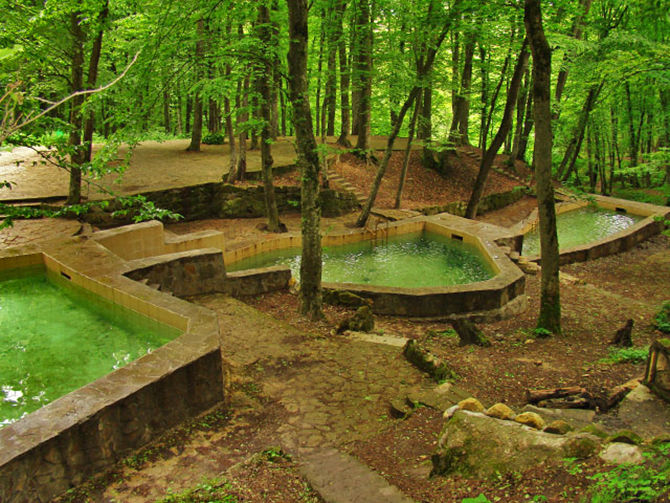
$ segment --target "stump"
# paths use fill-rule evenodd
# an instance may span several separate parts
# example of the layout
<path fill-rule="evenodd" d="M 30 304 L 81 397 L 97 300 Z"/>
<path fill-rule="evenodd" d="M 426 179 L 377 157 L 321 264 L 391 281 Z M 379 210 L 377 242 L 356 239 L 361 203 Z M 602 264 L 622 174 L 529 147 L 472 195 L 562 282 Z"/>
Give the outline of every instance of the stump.
<path fill-rule="evenodd" d="M 492 344 L 475 325 L 475 324 L 466 319 L 457 319 L 451 322 L 451 324 L 459 336 L 461 346 L 468 345 L 476 345 L 484 347 L 488 347 Z"/>
<path fill-rule="evenodd" d="M 632 336 L 632 330 L 634 322 L 633 319 L 629 319 L 623 327 L 617 331 L 614 337 L 610 342 L 610 345 L 614 345 L 622 347 L 633 347 Z"/>

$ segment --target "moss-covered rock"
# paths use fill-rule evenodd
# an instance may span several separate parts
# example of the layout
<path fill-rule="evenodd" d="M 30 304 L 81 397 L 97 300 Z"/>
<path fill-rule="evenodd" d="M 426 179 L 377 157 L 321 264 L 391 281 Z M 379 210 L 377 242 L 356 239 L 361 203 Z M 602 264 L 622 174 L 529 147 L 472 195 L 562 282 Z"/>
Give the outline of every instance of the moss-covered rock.
<path fill-rule="evenodd" d="M 541 430 L 545 427 L 545 422 L 539 414 L 532 412 L 525 412 L 518 415 L 513 420 L 519 423 L 536 429 Z"/>
<path fill-rule="evenodd" d="M 563 435 L 573 430 L 573 428 L 567 421 L 561 420 L 554 420 L 545 427 L 543 431 L 547 433 Z"/>
<path fill-rule="evenodd" d="M 592 423 L 581 428 L 579 432 L 583 433 L 587 433 L 595 436 L 599 438 L 604 440 L 608 437 L 608 433 L 601 428 Z"/>
<path fill-rule="evenodd" d="M 599 438 L 586 434 L 555 435 L 527 428 L 513 421 L 505 421 L 459 409 L 447 423 L 439 439 L 437 451 L 433 457 L 433 474 L 443 474 L 458 473 L 468 476 L 489 477 L 525 471 L 549 460 L 559 461 L 567 457 L 582 459 L 595 455 L 600 447 Z"/>
<path fill-rule="evenodd" d="M 484 413 L 485 409 L 479 400 L 471 397 L 472 398 L 467 398 L 459 402 L 458 405 L 459 409 L 479 413 Z"/>
<path fill-rule="evenodd" d="M 374 327 L 374 318 L 371 309 L 369 305 L 365 305 L 358 308 L 354 315 L 346 319 L 339 324 L 336 332 L 341 333 L 347 330 L 359 332 L 370 332 Z"/>
<path fill-rule="evenodd" d="M 511 408 L 504 404 L 500 403 L 496 403 L 486 411 L 486 415 L 499 419 L 504 420 L 510 420 L 515 417 L 515 413 Z"/>
<path fill-rule="evenodd" d="M 611 443 L 615 442 L 620 443 L 624 443 L 634 445 L 640 445 L 643 443 L 643 439 L 636 433 L 630 430 L 620 430 L 606 438 L 606 443 Z"/>
<path fill-rule="evenodd" d="M 351 307 L 372 306 L 372 300 L 364 298 L 349 291 L 342 291 L 338 290 L 324 289 L 323 294 L 323 302 L 330 305 Z"/>
<path fill-rule="evenodd" d="M 413 340 L 409 340 L 404 347 L 403 353 L 407 360 L 421 370 L 429 374 L 437 382 L 456 379 L 457 377 L 456 373 L 450 368 L 448 364 L 435 356 L 423 348 Z"/>

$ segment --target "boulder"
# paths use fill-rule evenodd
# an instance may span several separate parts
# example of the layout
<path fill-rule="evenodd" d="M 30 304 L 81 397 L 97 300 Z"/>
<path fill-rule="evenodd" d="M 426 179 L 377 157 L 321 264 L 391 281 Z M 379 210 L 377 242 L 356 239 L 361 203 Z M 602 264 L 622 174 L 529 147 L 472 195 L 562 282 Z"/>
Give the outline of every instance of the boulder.
<path fill-rule="evenodd" d="M 541 430 L 545 427 L 545 422 L 539 414 L 532 412 L 525 412 L 518 415 L 513 420 L 519 423 L 536 429 Z"/>
<path fill-rule="evenodd" d="M 370 305 L 363 305 L 357 309 L 354 315 L 340 323 L 337 329 L 337 333 L 342 333 L 347 330 L 362 332 L 370 332 L 374 327 L 374 320 Z"/>
<path fill-rule="evenodd" d="M 565 420 L 577 428 L 583 427 L 592 423 L 595 417 L 595 411 L 583 409 L 555 409 L 539 407 L 531 405 L 527 405 L 523 407 L 522 411 L 534 412 L 538 414 L 544 419 L 547 424 L 555 420 Z"/>
<path fill-rule="evenodd" d="M 554 420 L 545 427 L 543 431 L 547 433 L 563 435 L 573 430 L 573 428 L 567 421 L 561 420 Z"/>
<path fill-rule="evenodd" d="M 496 403 L 486 411 L 486 415 L 499 419 L 504 420 L 510 420 L 514 419 L 515 415 L 514 411 L 506 405 L 501 403 Z"/>
<path fill-rule="evenodd" d="M 474 398 L 468 398 L 459 402 L 458 405 L 459 409 L 478 413 L 482 413 L 486 410 L 478 399 Z"/>
<path fill-rule="evenodd" d="M 606 440 L 607 443 L 624 443 L 632 445 L 639 445 L 643 443 L 643 439 L 636 433 L 630 430 L 620 430 L 609 436 Z"/>
<path fill-rule="evenodd" d="M 600 448 L 600 440 L 596 437 L 586 434 L 555 435 L 535 430 L 513 421 L 504 421 L 491 417 L 458 409 L 447 423 L 440 437 L 437 452 L 432 456 L 433 467 L 432 474 L 442 474 L 459 473 L 463 475 L 488 478 L 509 473 L 523 472 L 548 460 L 560 461 L 565 458 L 585 459 L 596 454 Z"/>
<path fill-rule="evenodd" d="M 644 460 L 640 447 L 626 443 L 615 442 L 607 445 L 605 449 L 599 454 L 599 457 L 609 464 L 641 464 Z"/>

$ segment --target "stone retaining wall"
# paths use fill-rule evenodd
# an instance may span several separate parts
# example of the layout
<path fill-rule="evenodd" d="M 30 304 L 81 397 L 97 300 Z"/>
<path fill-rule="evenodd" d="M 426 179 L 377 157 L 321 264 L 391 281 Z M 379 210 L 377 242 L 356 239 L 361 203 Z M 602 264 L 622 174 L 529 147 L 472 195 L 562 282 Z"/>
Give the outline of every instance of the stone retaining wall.
<path fill-rule="evenodd" d="M 263 186 L 243 187 L 221 183 L 207 183 L 201 185 L 148 192 L 142 194 L 148 201 L 152 202 L 158 207 L 179 213 L 185 221 L 213 218 L 253 218 L 266 216 Z M 353 194 L 323 188 L 320 193 L 320 200 L 323 217 L 340 216 L 356 209 L 360 205 Z M 122 209 L 118 203 L 111 203 L 107 209 L 92 208 L 84 218 L 90 223 L 101 227 L 131 223 L 132 215 L 112 217 L 111 212 Z M 300 186 L 275 186 L 275 195 L 279 212 L 283 213 L 300 210 Z"/>
<path fill-rule="evenodd" d="M 491 194 L 483 197 L 478 207 L 478 213 L 483 213 L 505 207 L 519 200 L 525 195 L 529 193 L 528 187 L 517 187 L 512 190 L 507 192 Z M 428 207 L 417 210 L 426 215 L 433 215 L 446 212 L 458 216 L 464 216 L 467 206 L 467 201 L 456 201 L 445 205 Z"/>

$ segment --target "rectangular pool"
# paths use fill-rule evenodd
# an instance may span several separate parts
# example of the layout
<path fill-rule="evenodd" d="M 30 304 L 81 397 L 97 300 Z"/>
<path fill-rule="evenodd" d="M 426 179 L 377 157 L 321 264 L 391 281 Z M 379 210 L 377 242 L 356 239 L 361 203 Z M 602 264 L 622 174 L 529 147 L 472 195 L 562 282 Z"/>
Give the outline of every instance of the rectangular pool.
<path fill-rule="evenodd" d="M 28 270 L 3 271 L 0 275 L 0 427 L 7 425 L 50 402 L 160 347 L 178 336 L 181 332 L 175 328 L 159 323 L 113 303 L 71 284 L 52 273 L 47 275 L 41 267 Z"/>

